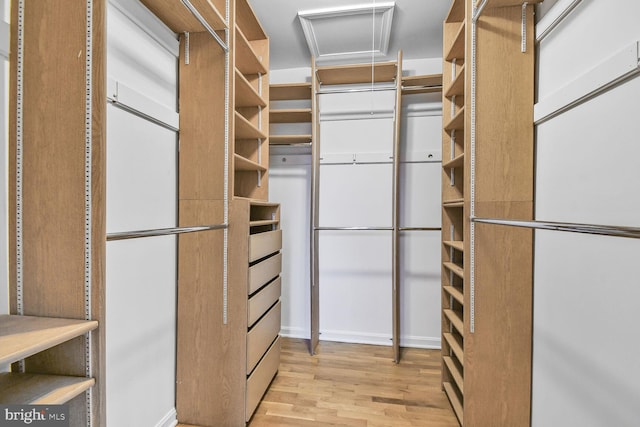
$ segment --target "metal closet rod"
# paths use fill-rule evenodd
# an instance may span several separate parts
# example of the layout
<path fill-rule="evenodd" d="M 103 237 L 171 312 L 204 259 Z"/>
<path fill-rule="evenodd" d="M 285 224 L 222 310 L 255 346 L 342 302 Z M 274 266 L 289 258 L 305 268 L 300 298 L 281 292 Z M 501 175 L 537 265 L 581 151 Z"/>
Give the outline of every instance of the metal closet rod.
<path fill-rule="evenodd" d="M 393 227 L 314 227 L 314 231 L 393 231 Z"/>
<path fill-rule="evenodd" d="M 109 97 L 108 96 L 107 101 L 113 105 L 123 110 L 136 116 L 144 119 L 171 131 L 178 132 L 179 129 L 167 123 L 145 113 L 139 110 L 133 108 L 125 104 L 120 102 L 116 99 Z"/>
<path fill-rule="evenodd" d="M 198 226 L 154 229 L 127 232 L 107 233 L 107 241 L 111 241 L 149 237 L 153 237 L 184 234 L 189 233 L 224 229 L 228 229 L 228 224 L 218 224 L 214 225 Z"/>
<path fill-rule="evenodd" d="M 386 91 L 395 90 L 398 88 L 395 86 L 384 86 L 386 87 L 362 88 L 340 89 L 321 89 L 316 92 L 316 94 L 329 94 L 350 93 L 367 92 L 382 91 Z"/>
<path fill-rule="evenodd" d="M 227 44 L 221 39 L 215 31 L 204 18 L 199 12 L 191 3 L 189 0 L 181 0 L 184 5 L 205 28 L 211 35 L 225 52 L 229 52 L 229 48 Z"/>
<path fill-rule="evenodd" d="M 496 219 L 492 218 L 472 218 L 471 220 L 476 223 L 480 223 L 518 227 L 536 229 L 560 231 L 587 234 L 621 237 L 634 238 L 640 239 L 640 228 L 636 227 L 631 227 L 589 224 L 527 220 Z"/>
<path fill-rule="evenodd" d="M 400 227 L 399 226 L 398 231 L 440 231 L 443 230 L 439 227 Z"/>
<path fill-rule="evenodd" d="M 442 90 L 444 86 L 440 85 L 418 85 L 416 86 L 402 86 L 402 91 L 415 91 L 427 89 L 431 89 L 435 90 L 437 89 Z"/>

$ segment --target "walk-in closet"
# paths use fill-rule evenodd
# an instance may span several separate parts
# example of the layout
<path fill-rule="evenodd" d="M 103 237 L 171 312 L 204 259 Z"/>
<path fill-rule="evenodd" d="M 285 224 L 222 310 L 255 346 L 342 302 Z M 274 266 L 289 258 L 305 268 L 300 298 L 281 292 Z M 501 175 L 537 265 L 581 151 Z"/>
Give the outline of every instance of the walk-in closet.
<path fill-rule="evenodd" d="M 637 166 L 640 104 L 640 4 L 635 0 L 69 0 L 0 0 L 0 342 L 0 426 L 135 427 L 551 427 L 636 427 L 640 422 L 640 352 L 634 320 L 640 293 L 633 267 L 640 254 L 640 170 Z"/>

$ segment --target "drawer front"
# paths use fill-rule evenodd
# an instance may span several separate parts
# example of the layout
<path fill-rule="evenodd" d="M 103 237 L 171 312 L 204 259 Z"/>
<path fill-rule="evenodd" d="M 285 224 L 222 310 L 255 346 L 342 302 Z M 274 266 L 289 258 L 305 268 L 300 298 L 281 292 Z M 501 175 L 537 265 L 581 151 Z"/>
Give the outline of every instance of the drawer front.
<path fill-rule="evenodd" d="M 281 340 L 279 337 L 273 344 L 247 381 L 246 416 L 246 421 L 248 421 L 257 407 L 261 399 L 278 369 L 280 361 Z"/>
<path fill-rule="evenodd" d="M 277 277 L 274 281 L 269 284 L 263 289 L 250 298 L 248 304 L 248 326 L 251 327 L 267 310 L 270 307 L 280 298 L 281 292 L 281 278 Z"/>
<path fill-rule="evenodd" d="M 249 268 L 248 294 L 251 294 L 280 274 L 281 270 L 281 262 L 282 258 L 281 254 L 277 254 L 259 263 L 254 265 Z"/>
<path fill-rule="evenodd" d="M 254 234 L 249 236 L 249 262 L 252 262 L 276 252 L 280 250 L 282 246 L 282 230 L 275 230 L 273 231 Z"/>
<path fill-rule="evenodd" d="M 281 325 L 281 303 L 279 302 L 247 333 L 247 374 L 250 373 L 267 350 L 280 331 Z"/>

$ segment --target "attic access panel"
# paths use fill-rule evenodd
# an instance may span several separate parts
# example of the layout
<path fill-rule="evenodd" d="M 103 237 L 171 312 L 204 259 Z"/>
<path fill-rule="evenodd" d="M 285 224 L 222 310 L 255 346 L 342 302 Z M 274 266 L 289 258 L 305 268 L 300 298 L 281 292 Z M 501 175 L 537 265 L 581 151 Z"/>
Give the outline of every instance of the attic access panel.
<path fill-rule="evenodd" d="M 377 57 L 386 56 L 388 49 L 395 2 L 386 2 L 363 5 L 335 7 L 305 11 L 300 11 L 298 15 L 310 51 L 318 63 L 333 61 L 347 60 L 370 59 L 372 54 Z"/>

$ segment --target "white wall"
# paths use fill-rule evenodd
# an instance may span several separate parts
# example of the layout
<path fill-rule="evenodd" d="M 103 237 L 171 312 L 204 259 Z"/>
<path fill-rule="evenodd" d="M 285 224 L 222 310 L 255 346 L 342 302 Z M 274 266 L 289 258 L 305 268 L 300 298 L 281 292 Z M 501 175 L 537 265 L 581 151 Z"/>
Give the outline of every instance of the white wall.
<path fill-rule="evenodd" d="M 391 233 L 387 231 L 355 232 L 322 231 L 320 241 L 320 323 L 321 339 L 391 345 Z M 282 334 L 292 336 L 309 338 L 309 228 L 310 150 L 306 148 L 272 148 L 270 163 L 270 200 L 282 203 L 283 253 L 283 301 Z M 403 105 L 401 183 L 401 226 L 440 227 L 440 187 L 441 105 L 439 96 L 414 95 L 405 98 Z M 401 292 L 402 314 L 401 346 L 440 347 L 440 233 L 436 231 L 401 232 Z M 391 161 L 387 155 L 386 160 L 372 164 L 322 164 L 321 169 L 320 226 L 391 226 Z M 380 153 L 391 153 L 394 96 L 392 91 L 385 94 L 362 94 L 332 95 L 332 106 L 327 106 L 327 96 L 323 96 L 321 142 L 322 157 L 341 163 L 340 155 L 358 153 L 380 157 Z M 441 59 L 406 61 L 403 67 L 409 75 L 441 72 Z M 273 71 L 270 83 L 302 82 L 309 80 L 310 68 Z M 435 162 L 425 163 L 427 150 L 437 155 Z M 284 126 L 272 127 L 272 132 L 280 132 Z"/>
<path fill-rule="evenodd" d="M 535 247 L 533 384 L 532 391 L 532 426 L 636 426 L 640 417 L 640 344 L 637 339 L 637 304 L 640 299 L 640 287 L 636 266 L 640 251 L 640 240 L 547 231 L 536 231 Z M 544 220 L 640 227 L 640 170 L 637 159 L 640 155 L 640 146 L 636 143 L 640 134 L 640 77 L 635 76 L 611 89 L 537 126 L 536 219 Z M 610 2 L 584 1 L 539 45 L 538 84 L 538 110 L 555 92 L 561 97 L 567 84 L 588 84 L 592 80 L 582 75 L 600 64 L 610 64 L 609 57 L 632 42 L 640 40 L 640 3 L 635 0 L 619 0 Z M 554 7 L 560 7 L 569 1 L 559 1 Z"/>
<path fill-rule="evenodd" d="M 108 426 L 169 426 L 176 424 L 175 403 L 175 376 L 177 242 L 176 236 L 165 236 L 107 242 L 106 329 L 106 406 Z M 171 227 L 177 226 L 177 171 L 178 149 L 176 133 L 109 104 L 107 108 L 107 233 Z M 138 92 L 143 100 L 141 107 L 158 105 L 175 112 L 177 103 L 177 52 L 168 50 L 159 40 L 166 38 L 169 30 L 162 26 L 147 12 L 141 10 L 139 4 L 129 3 L 127 13 L 134 13 L 135 21 L 111 3 L 108 9 L 108 37 L 107 78 Z M 149 23 L 141 28 L 137 23 Z"/>
<path fill-rule="evenodd" d="M 8 174 L 8 136 L 9 68 L 8 54 L 9 50 L 9 0 L 0 0 L 0 49 L 3 54 L 0 57 L 0 314 L 9 314 L 9 291 L 8 268 Z"/>

